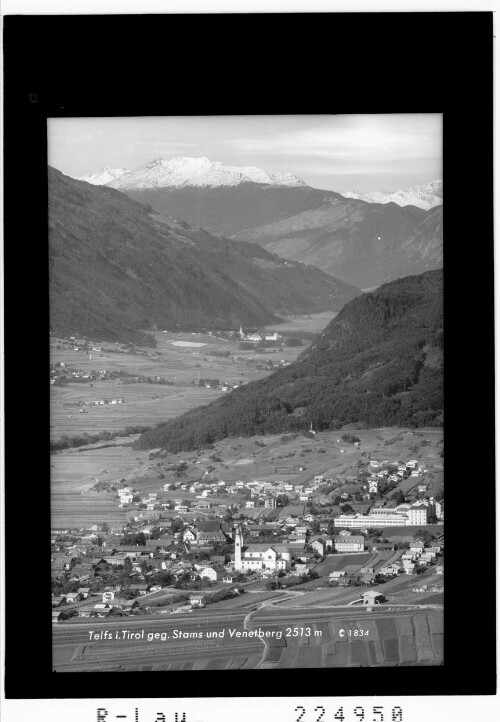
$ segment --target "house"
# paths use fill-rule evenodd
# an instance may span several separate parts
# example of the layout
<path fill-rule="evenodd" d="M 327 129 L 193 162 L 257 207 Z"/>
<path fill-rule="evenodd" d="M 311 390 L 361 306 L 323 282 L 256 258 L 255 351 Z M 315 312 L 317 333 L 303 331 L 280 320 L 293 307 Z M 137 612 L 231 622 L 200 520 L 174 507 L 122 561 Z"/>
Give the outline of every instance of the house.
<path fill-rule="evenodd" d="M 113 604 L 113 608 L 117 608 L 125 611 L 129 611 L 139 606 L 139 602 L 135 599 L 128 600 L 124 599 L 115 599 Z"/>
<path fill-rule="evenodd" d="M 436 566 L 435 570 L 437 574 L 444 574 L 444 564 L 440 564 Z"/>
<path fill-rule="evenodd" d="M 82 599 L 87 599 L 90 593 L 90 588 L 84 587 L 80 587 L 77 591 L 81 598 Z"/>
<path fill-rule="evenodd" d="M 425 544 L 421 541 L 416 541 L 410 544 L 410 552 L 412 552 L 420 554 L 423 552 Z"/>
<path fill-rule="evenodd" d="M 207 543 L 212 544 L 219 541 L 224 542 L 226 541 L 226 537 L 221 528 L 221 522 L 216 520 L 201 522 L 197 523 L 196 540 L 198 545 Z"/>
<path fill-rule="evenodd" d="M 408 562 L 414 562 L 416 558 L 416 554 L 412 552 L 405 552 L 401 557 L 401 559 L 403 563 Z"/>
<path fill-rule="evenodd" d="M 349 535 L 339 535 L 333 537 L 333 547 L 335 551 L 352 552 L 359 552 L 364 551 L 364 543 L 365 541 L 363 536 Z"/>
<path fill-rule="evenodd" d="M 373 584 L 375 580 L 376 575 L 374 571 L 369 572 L 361 573 L 361 581 L 365 584 Z"/>
<path fill-rule="evenodd" d="M 65 603 L 66 601 L 66 596 L 64 595 L 59 595 L 57 596 L 53 596 L 51 602 L 51 606 L 53 607 L 60 606 L 60 605 Z"/>
<path fill-rule="evenodd" d="M 200 593 L 201 594 L 194 594 L 190 595 L 189 600 L 192 608 L 199 607 L 204 607 L 206 604 L 206 597 L 205 595 Z"/>
<path fill-rule="evenodd" d="M 332 549 L 333 543 L 331 539 L 326 539 L 320 537 L 312 542 L 310 545 L 315 552 L 321 556 L 324 556 L 328 551 Z"/>
<path fill-rule="evenodd" d="M 370 605 L 370 606 L 383 603 L 386 600 L 383 594 L 380 593 L 373 590 L 366 591 L 362 594 L 363 604 Z"/>
<path fill-rule="evenodd" d="M 94 605 L 92 612 L 92 616 L 101 617 L 99 618 L 105 617 L 108 615 L 111 609 L 108 604 L 101 603 L 99 604 Z"/>
<path fill-rule="evenodd" d="M 223 583 L 232 583 L 234 578 L 234 577 L 231 573 L 227 573 L 223 576 L 223 580 L 222 578 Z"/>
<path fill-rule="evenodd" d="M 146 594 L 148 590 L 148 585 L 146 584 L 131 584 L 130 587 L 130 591 L 134 592 L 134 590 L 138 592 L 140 596 L 142 596 Z"/>
<path fill-rule="evenodd" d="M 210 567 L 210 566 L 205 568 L 201 571 L 200 575 L 201 579 L 206 578 L 214 582 L 218 581 L 222 581 L 225 575 L 225 570 L 221 567 L 216 566 Z"/>
<path fill-rule="evenodd" d="M 69 603 L 74 603 L 78 600 L 79 594 L 77 593 L 70 593 L 66 595 L 66 602 Z"/>
<path fill-rule="evenodd" d="M 210 509 L 212 505 L 209 501 L 205 500 L 201 500 L 197 502 L 196 507 L 197 508 L 201 510 L 206 510 Z"/>
<path fill-rule="evenodd" d="M 52 623 L 59 623 L 61 620 L 62 622 L 62 613 L 63 612 L 55 610 L 57 611 L 52 611 Z"/>
<path fill-rule="evenodd" d="M 329 576 L 330 581 L 331 580 L 337 580 L 341 578 L 346 576 L 346 572 L 344 570 L 340 571 L 332 571 Z"/>
<path fill-rule="evenodd" d="M 196 540 L 196 535 L 195 533 L 192 529 L 188 528 L 183 531 L 183 542 L 192 542 Z"/>

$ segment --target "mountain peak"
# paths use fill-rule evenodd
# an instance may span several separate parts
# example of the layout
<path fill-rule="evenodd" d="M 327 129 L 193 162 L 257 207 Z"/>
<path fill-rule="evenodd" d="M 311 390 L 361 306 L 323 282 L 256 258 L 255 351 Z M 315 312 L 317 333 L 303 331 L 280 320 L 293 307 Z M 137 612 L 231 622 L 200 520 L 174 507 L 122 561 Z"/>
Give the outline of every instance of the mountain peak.
<path fill-rule="evenodd" d="M 106 185 L 117 179 L 118 179 L 132 172 L 130 170 L 122 168 L 115 168 L 103 167 L 93 174 L 77 177 L 75 179 L 87 182 L 96 185 Z"/>
<path fill-rule="evenodd" d="M 375 191 L 363 193 L 359 193 L 355 191 L 342 193 L 344 197 L 357 199 L 372 203 L 381 203 L 383 204 L 393 202 L 401 206 L 410 205 L 416 206 L 425 210 L 429 210 L 443 203 L 443 184 L 442 180 L 437 180 L 421 185 L 416 185 L 409 188 L 396 191 Z"/>
<path fill-rule="evenodd" d="M 292 174 L 267 171 L 256 167 L 247 167 L 231 166 L 203 157 L 177 156 L 168 160 L 159 158 L 132 171 L 121 169 L 111 169 L 105 168 L 92 175 L 78 178 L 96 185 L 106 185 L 124 191 L 166 188 L 235 186 L 248 182 L 266 185 L 296 187 L 308 187 L 303 181 Z"/>

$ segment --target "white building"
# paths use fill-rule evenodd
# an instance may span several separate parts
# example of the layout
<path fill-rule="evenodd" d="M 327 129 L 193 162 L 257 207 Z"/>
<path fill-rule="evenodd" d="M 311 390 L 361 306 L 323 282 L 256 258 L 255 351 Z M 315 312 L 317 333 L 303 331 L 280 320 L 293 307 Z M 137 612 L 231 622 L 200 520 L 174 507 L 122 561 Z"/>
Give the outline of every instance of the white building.
<path fill-rule="evenodd" d="M 373 527 L 375 523 L 386 527 L 395 526 L 403 526 L 407 523 L 406 518 L 401 515 L 393 514 L 388 514 L 385 516 L 379 516 L 355 514 L 343 514 L 334 518 L 333 522 L 335 527 L 357 528 L 361 529 L 366 528 Z"/>
<path fill-rule="evenodd" d="M 417 506 L 414 505 L 408 510 L 407 515 L 407 525 L 413 525 L 418 526 L 427 524 L 428 513 L 428 509 L 425 505 Z"/>
<path fill-rule="evenodd" d="M 341 552 L 353 552 L 364 551 L 364 536 L 349 535 L 333 536 L 333 547 L 336 551 Z"/>
<path fill-rule="evenodd" d="M 273 571 L 286 570 L 290 565 L 290 553 L 284 549 L 281 551 L 272 546 L 268 547 L 266 545 L 258 544 L 244 546 L 242 526 L 238 525 L 235 534 L 235 571 L 262 571 L 269 569 Z"/>

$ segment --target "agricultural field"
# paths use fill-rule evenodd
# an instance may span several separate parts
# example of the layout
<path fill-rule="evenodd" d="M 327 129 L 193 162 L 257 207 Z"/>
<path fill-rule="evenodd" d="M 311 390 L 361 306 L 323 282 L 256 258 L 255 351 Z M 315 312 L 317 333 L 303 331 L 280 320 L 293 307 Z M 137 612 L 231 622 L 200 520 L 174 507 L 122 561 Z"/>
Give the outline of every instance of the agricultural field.
<path fill-rule="evenodd" d="M 280 324 L 267 327 L 271 331 L 275 330 L 279 333 L 293 333 L 308 332 L 319 333 L 326 327 L 331 320 L 337 316 L 338 312 L 325 311 L 317 314 L 290 317 Z"/>
<path fill-rule="evenodd" d="M 354 667 L 365 666 L 403 666 L 419 664 L 438 665 L 443 663 L 443 617 L 441 612 L 424 610 L 402 611 L 389 614 L 381 609 L 370 615 L 364 611 L 338 611 L 333 615 L 315 613 L 309 617 L 305 614 L 294 621 L 292 629 L 298 629 L 299 635 L 270 640 L 263 667 L 272 668 Z M 252 624 L 270 628 L 277 627 L 277 610 L 265 608 L 253 616 Z M 300 630 L 307 630 L 301 635 Z"/>
<path fill-rule="evenodd" d="M 103 346 L 104 351 L 75 351 L 73 346 L 59 339 L 50 339 L 50 363 L 64 363 L 68 374 L 75 370 L 122 372 L 132 375 L 148 377 L 161 376 L 171 385 L 126 382 L 124 377 L 89 383 L 77 382 L 51 388 L 51 439 L 65 435 L 118 430 L 134 425 L 149 426 L 181 414 L 193 407 L 209 403 L 224 392 L 216 388 L 207 389 L 198 385 L 201 378 L 214 378 L 233 384 L 255 380 L 269 374 L 269 369 L 257 369 L 255 365 L 273 359 L 273 363 L 295 360 L 304 347 L 255 350 L 240 351 L 238 342 L 207 334 L 189 334 L 156 332 L 156 349 L 136 347 L 133 351 L 114 345 Z M 115 405 L 89 406 L 87 414 L 79 414 L 79 402 L 87 403 L 101 399 L 107 400 L 122 396 L 125 403 Z M 229 358 L 218 355 L 229 351 Z"/>
<path fill-rule="evenodd" d="M 348 566 L 359 566 L 359 568 L 366 566 L 376 558 L 377 554 L 369 553 L 348 553 L 342 554 L 339 553 L 327 555 L 324 561 L 314 567 L 314 571 L 321 576 L 327 576 L 334 571 L 341 571 Z"/>
<path fill-rule="evenodd" d="M 118 505 L 111 494 L 95 494 L 91 490 L 97 481 L 117 482 L 139 471 L 146 462 L 147 452 L 134 452 L 130 446 L 117 445 L 113 447 L 102 449 L 90 449 L 84 446 L 82 450 L 70 449 L 51 456 L 51 527 L 70 526 L 80 527 L 105 521 L 110 522 L 126 522 L 126 513 Z"/>

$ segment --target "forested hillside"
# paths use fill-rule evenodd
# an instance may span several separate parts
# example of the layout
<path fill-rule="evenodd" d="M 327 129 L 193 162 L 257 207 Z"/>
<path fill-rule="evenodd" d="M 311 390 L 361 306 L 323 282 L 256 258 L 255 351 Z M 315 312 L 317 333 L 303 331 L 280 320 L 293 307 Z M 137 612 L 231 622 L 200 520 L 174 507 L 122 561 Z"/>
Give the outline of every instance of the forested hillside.
<path fill-rule="evenodd" d="M 335 429 L 347 424 L 358 423 L 364 427 L 387 426 L 425 426 L 442 424 L 443 407 L 442 370 L 443 342 L 442 299 L 442 270 L 404 278 L 387 284 L 348 303 L 312 345 L 289 367 L 238 389 L 207 406 L 198 408 L 145 432 L 136 443 L 139 449 L 164 447 L 173 452 L 198 448 L 228 436 L 245 436 L 286 431 L 307 430 L 311 422 L 316 430 Z"/>

